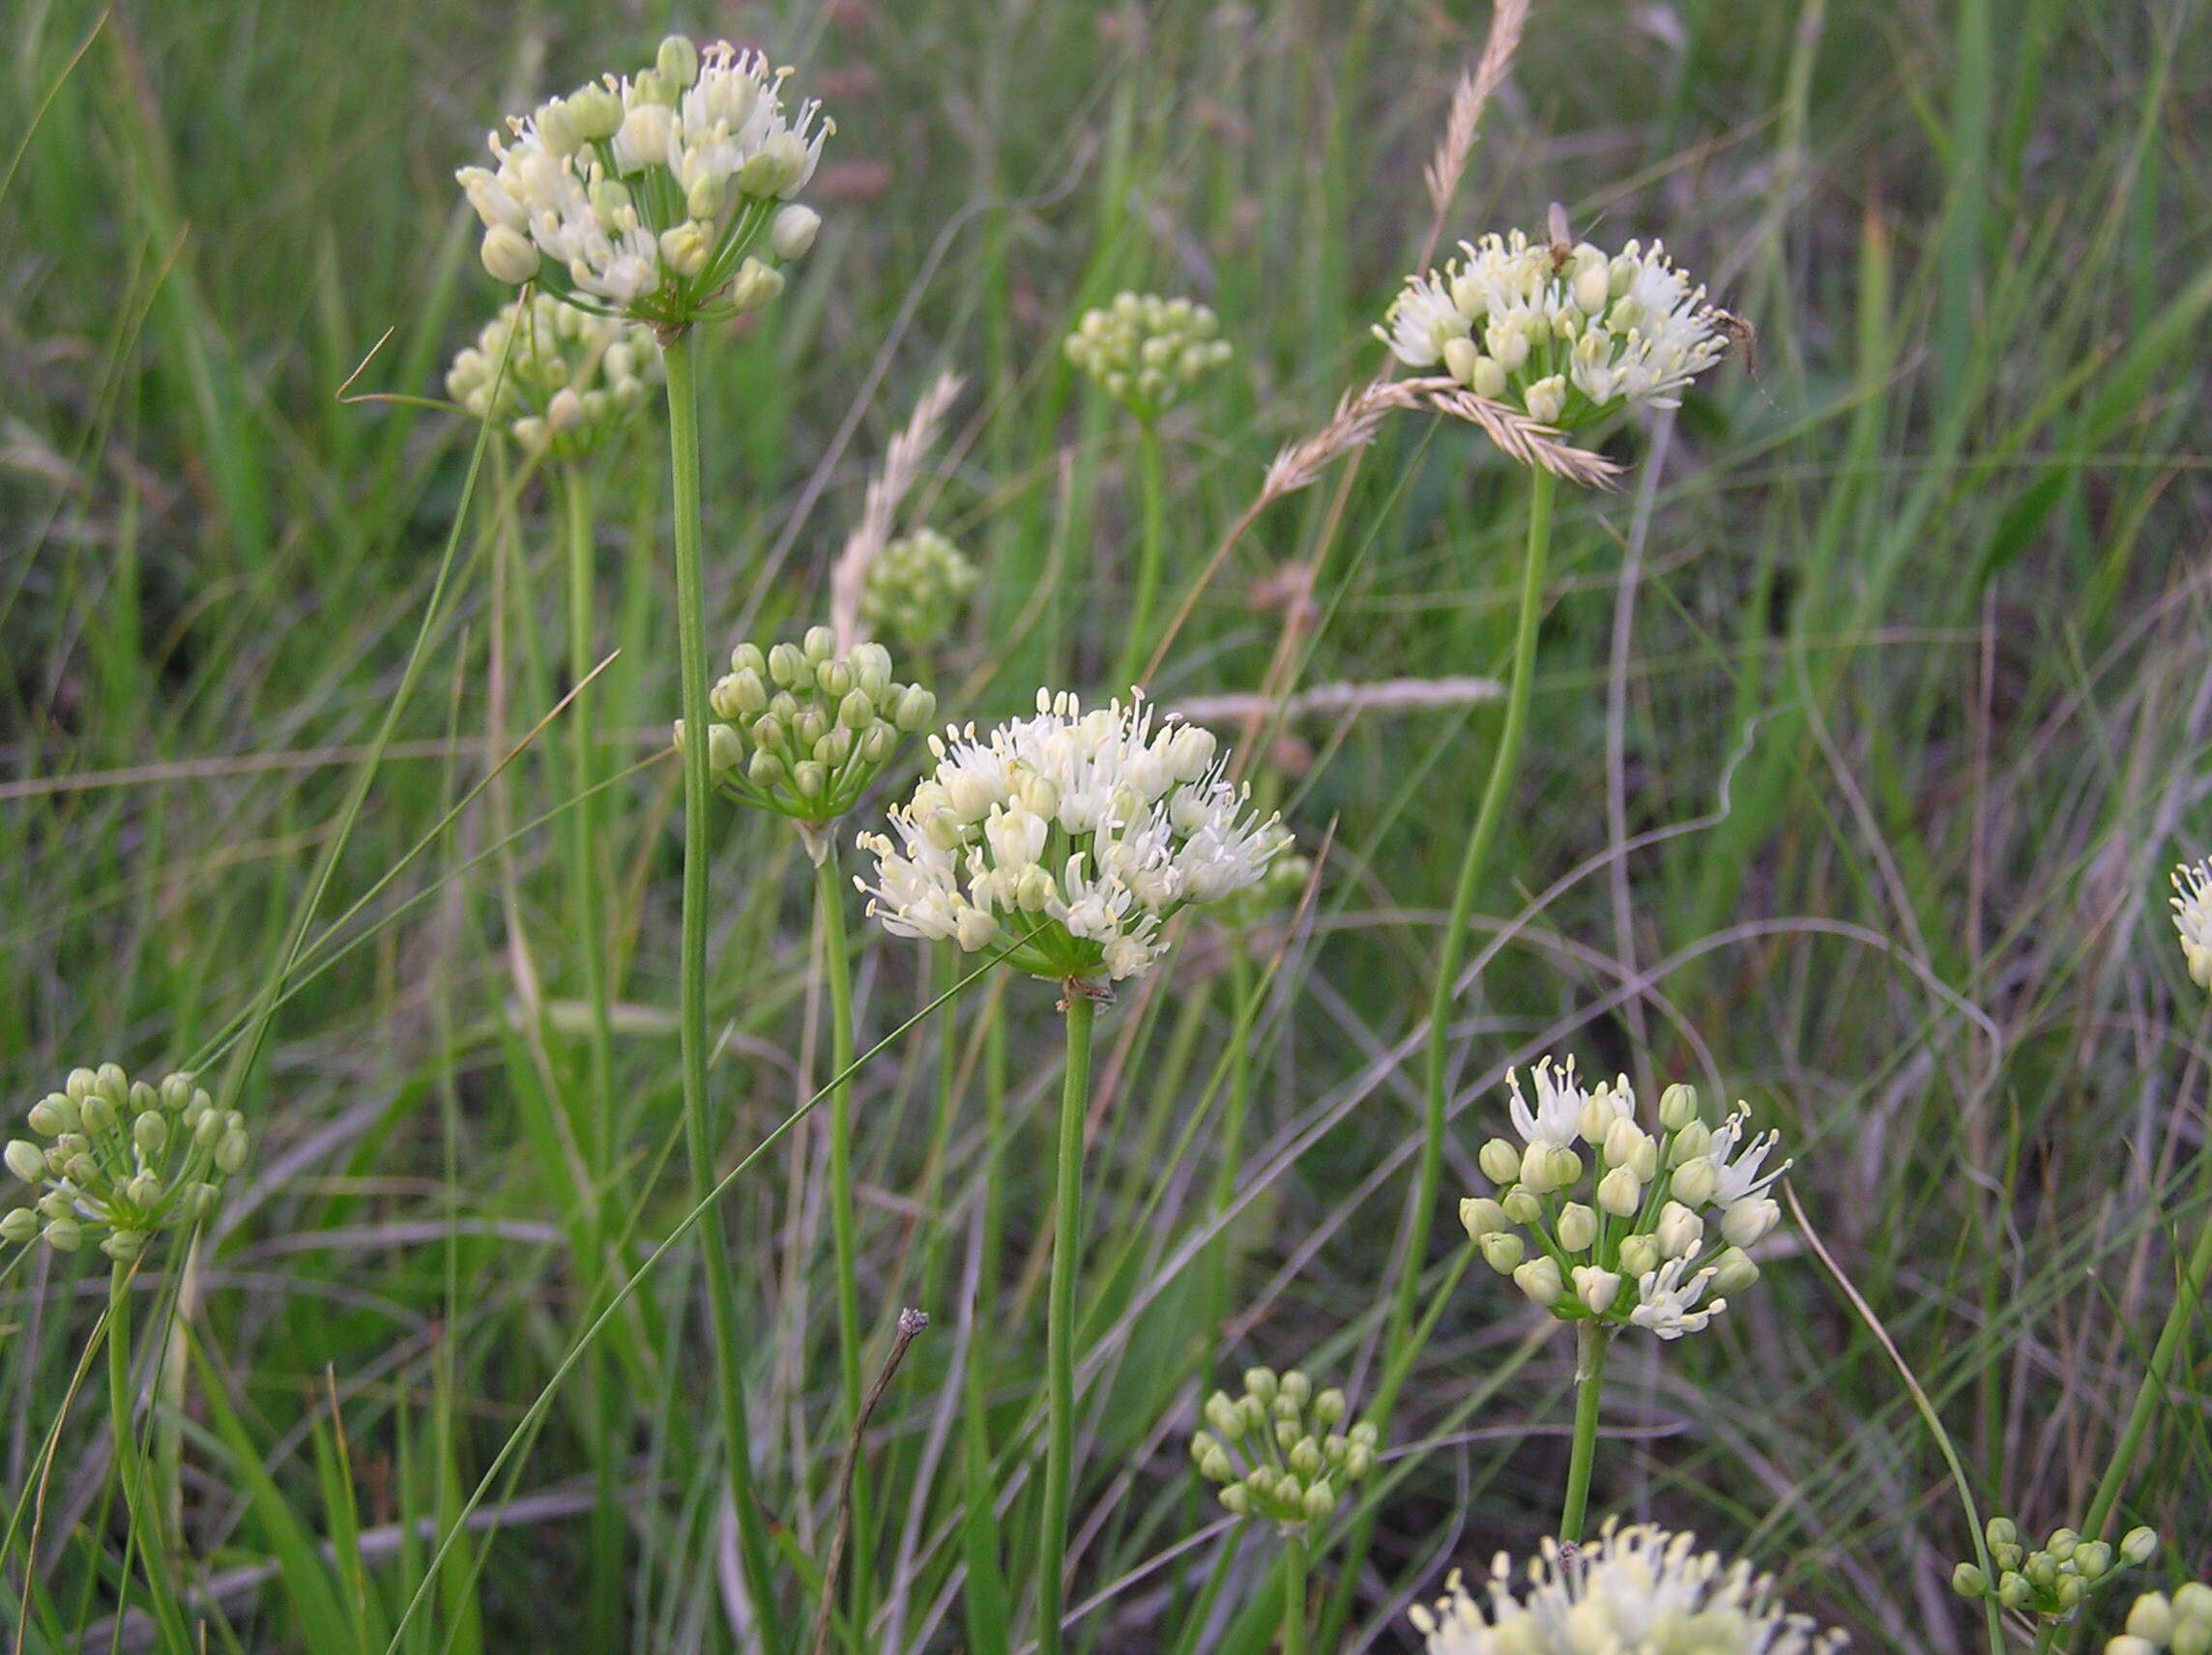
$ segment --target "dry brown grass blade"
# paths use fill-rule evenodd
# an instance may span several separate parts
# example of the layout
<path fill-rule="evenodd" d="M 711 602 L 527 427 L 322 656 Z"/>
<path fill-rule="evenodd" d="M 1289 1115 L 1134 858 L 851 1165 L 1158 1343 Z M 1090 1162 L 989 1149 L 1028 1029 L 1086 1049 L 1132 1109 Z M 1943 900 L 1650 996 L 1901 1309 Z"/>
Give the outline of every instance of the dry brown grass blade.
<path fill-rule="evenodd" d="M 897 509 L 918 474 L 921 459 L 936 439 L 938 426 L 965 383 L 959 375 L 943 373 L 917 402 L 906 426 L 888 444 L 882 464 L 868 485 L 861 516 L 831 570 L 830 624 L 841 652 L 859 640 L 859 607 L 866 574 L 890 538 Z"/>
<path fill-rule="evenodd" d="M 1568 443 L 1557 429 L 1509 405 L 1477 395 L 1447 377 L 1402 382 L 1409 391 L 1417 391 L 1425 406 L 1477 425 L 1508 456 L 1522 463 L 1540 466 L 1561 479 L 1584 487 L 1610 488 L 1623 469 L 1616 463 Z"/>

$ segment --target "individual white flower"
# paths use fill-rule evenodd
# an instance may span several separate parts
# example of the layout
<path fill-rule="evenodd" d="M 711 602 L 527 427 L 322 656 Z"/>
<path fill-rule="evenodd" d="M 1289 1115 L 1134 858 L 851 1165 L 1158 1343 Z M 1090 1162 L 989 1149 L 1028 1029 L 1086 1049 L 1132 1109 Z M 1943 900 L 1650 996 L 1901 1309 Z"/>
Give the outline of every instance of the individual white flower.
<path fill-rule="evenodd" d="M 1629 1312 L 1629 1321 L 1669 1341 L 1704 1329 L 1714 1316 L 1726 1307 L 1727 1298 L 1717 1295 L 1703 1305 L 1699 1304 L 1718 1274 L 1709 1264 L 1683 1279 L 1690 1266 L 1687 1257 L 1674 1257 L 1638 1280 L 1638 1301 Z"/>
<path fill-rule="evenodd" d="M 1276 817 L 1256 821 L 1245 808 L 1247 793 L 1225 780 L 1216 744 L 1208 733 L 1171 720 L 1155 732 L 1150 709 L 1140 698 L 1085 712 L 1074 695 L 1039 692 L 1036 715 L 999 726 L 982 740 L 972 725 L 930 741 L 937 764 L 889 818 L 897 838 L 866 833 L 859 842 L 877 858 L 876 882 L 856 881 L 871 898 L 869 909 L 894 935 L 953 939 L 970 951 L 1005 944 L 1009 962 L 1032 974 L 1069 981 L 1118 980 L 1143 972 L 1161 954 L 1161 925 L 1185 906 L 1209 903 L 1257 884 L 1289 838 Z"/>
<path fill-rule="evenodd" d="M 1411 1617 L 1431 1655 L 1822 1655 L 1845 1645 L 1843 1633 L 1818 1630 L 1810 1617 L 1790 1611 L 1777 1598 L 1771 1578 L 1755 1575 L 1747 1562 L 1726 1563 L 1717 1553 L 1694 1552 L 1694 1536 L 1642 1524 L 1618 1528 L 1609 1520 L 1596 1540 L 1566 1554 L 1550 1539 L 1518 1582 L 1505 1553 L 1495 1557 L 1483 1603 L 1470 1595 L 1456 1570 L 1447 1580 L 1447 1595 L 1433 1608 L 1415 1607 Z"/>
<path fill-rule="evenodd" d="M 1631 242 L 1612 258 L 1587 242 L 1572 247 L 1534 241 L 1516 231 L 1461 246 L 1462 256 L 1442 270 L 1412 274 L 1375 333 L 1407 365 L 1423 369 L 1441 363 L 1449 376 L 1481 396 L 1516 405 L 1543 423 L 1570 432 L 1631 407 L 1675 407 L 1682 388 L 1726 354 L 1730 323 L 1673 264 L 1659 243 Z"/>
<path fill-rule="evenodd" d="M 2212 861 L 2180 864 L 2170 876 L 2177 894 L 2171 900 L 2175 924 L 2189 975 L 2201 988 L 2212 990 Z"/>
<path fill-rule="evenodd" d="M 485 227 L 482 262 L 495 278 L 513 283 L 534 279 L 591 307 L 671 328 L 766 301 L 778 284 L 748 276 L 748 252 L 759 242 L 778 259 L 799 256 L 812 241 L 810 222 L 778 210 L 810 180 L 831 123 L 811 101 L 787 113 L 779 89 L 788 70 L 771 71 L 763 55 L 719 44 L 700 51 L 681 36 L 664 41 L 655 66 L 624 78 L 609 75 L 546 102 L 487 138 L 495 165 L 463 167 L 455 176 Z"/>
<path fill-rule="evenodd" d="M 662 363 L 650 328 L 581 310 L 543 292 L 506 303 L 471 344 L 457 354 L 445 379 L 448 392 L 473 418 L 498 422 L 528 450 L 575 458 L 598 447 L 645 401 L 648 386 L 658 380 Z"/>
<path fill-rule="evenodd" d="M 1231 359 L 1232 345 L 1218 337 L 1218 321 L 1212 309 L 1190 300 L 1123 291 L 1107 305 L 1087 311 L 1063 344 L 1066 356 L 1141 420 L 1151 420 L 1166 410 L 1202 377 Z"/>
<path fill-rule="evenodd" d="M 1522 1092 L 1517 1071 L 1507 1071 L 1508 1116 L 1525 1144 L 1547 1143 L 1570 1147 L 1580 1133 L 1582 1113 L 1591 1094 L 1578 1084 L 1573 1057 L 1557 1065 L 1548 1056 L 1538 1060 L 1532 1073 L 1536 1101 L 1532 1110 Z"/>

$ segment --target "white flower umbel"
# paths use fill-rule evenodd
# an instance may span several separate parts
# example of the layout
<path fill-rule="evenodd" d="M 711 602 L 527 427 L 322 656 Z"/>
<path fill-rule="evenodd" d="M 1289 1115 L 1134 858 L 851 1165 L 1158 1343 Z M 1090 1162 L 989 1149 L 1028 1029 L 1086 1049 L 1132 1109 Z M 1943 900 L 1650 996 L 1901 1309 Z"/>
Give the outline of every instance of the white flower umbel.
<path fill-rule="evenodd" d="M 878 859 L 876 882 L 857 881 L 871 898 L 869 909 L 895 936 L 952 939 L 970 952 L 1004 946 L 1009 964 L 1041 977 L 1078 983 L 1127 977 L 1148 968 L 1162 953 L 1161 926 L 1185 906 L 1211 903 L 1258 883 L 1289 838 L 1276 816 L 1258 822 L 1246 808 L 1246 792 L 1226 780 L 1214 738 L 1201 727 L 1170 719 L 1157 728 L 1142 695 L 1085 712 L 1073 694 L 1039 691 L 1036 715 L 1004 724 L 979 739 L 973 725 L 931 740 L 937 765 L 889 819 L 897 837 L 865 833 L 859 843 Z"/>
<path fill-rule="evenodd" d="M 834 127 L 811 101 L 788 112 L 779 92 L 788 70 L 771 70 L 764 56 L 720 43 L 701 51 L 682 36 L 664 41 L 654 67 L 626 77 L 606 76 L 548 102 L 488 137 L 494 166 L 465 166 L 455 175 L 485 227 L 481 260 L 492 276 L 513 284 L 535 280 L 591 308 L 678 330 L 695 320 L 757 307 L 774 297 L 784 281 L 777 267 L 804 254 L 820 222 L 813 211 L 790 202 L 813 175 L 824 139 Z"/>
<path fill-rule="evenodd" d="M 1842 1648 L 1846 1635 L 1818 1629 L 1812 1618 L 1790 1611 L 1778 1600 L 1771 1578 L 1756 1575 L 1748 1563 L 1695 1551 L 1694 1536 L 1641 1524 L 1623 1528 L 1608 1524 L 1595 1541 L 1568 1554 L 1550 1539 L 1519 1581 L 1503 1553 L 1496 1558 L 1482 1602 L 1470 1595 L 1456 1571 L 1435 1610 L 1417 1607 L 1411 1612 L 1414 1626 L 1425 1638 L 1429 1655 L 1814 1655 Z"/>
<path fill-rule="evenodd" d="M 1638 1122 L 1635 1093 L 1625 1076 L 1590 1089 L 1578 1082 L 1573 1062 L 1546 1060 L 1536 1065 L 1531 1107 L 1516 1075 L 1508 1075 L 1508 1113 L 1520 1142 L 1502 1136 L 1485 1143 L 1477 1160 L 1499 1192 L 1462 1201 L 1461 1219 L 1494 1269 L 1513 1277 L 1530 1298 L 1562 1319 L 1643 1327 L 1668 1341 L 1703 1328 L 1759 1272 L 1745 1254 L 1779 1222 L 1780 1207 L 1765 1191 L 1790 1165 L 1765 1166 L 1778 1139 L 1774 1132 L 1749 1135 L 1747 1109 L 1741 1106 L 1716 1128 L 1700 1118 L 1695 1089 L 1671 1086 L 1661 1103 L 1656 1136 Z"/>
<path fill-rule="evenodd" d="M 472 418 L 497 422 L 529 453 L 578 458 L 601 446 L 641 404 L 661 374 L 660 353 L 648 327 L 586 311 L 541 292 L 505 304 L 472 344 L 457 354 L 445 380 L 449 393 Z"/>
<path fill-rule="evenodd" d="M 1190 300 L 1123 291 L 1107 305 L 1087 311 L 1064 343 L 1065 355 L 1141 421 L 1153 421 L 1208 373 L 1231 359 L 1232 345 L 1218 337 L 1218 321 L 1212 309 Z"/>
<path fill-rule="evenodd" d="M 2189 975 L 2200 987 L 2212 991 L 2212 860 L 2178 865 L 2171 877 L 2177 894 L 2170 899 L 2174 920 Z"/>
<path fill-rule="evenodd" d="M 31 1107 L 27 1124 L 44 1143 L 23 1138 L 8 1142 L 5 1158 L 9 1170 L 39 1192 L 33 1206 L 15 1208 L 0 1218 L 0 1240 L 22 1243 L 39 1237 L 59 1251 L 74 1251 L 90 1238 L 120 1265 L 137 1258 L 154 1234 L 201 1220 L 213 1210 L 222 1182 L 244 1165 L 248 1147 L 242 1114 L 218 1109 L 189 1074 L 171 1074 L 157 1085 L 131 1081 L 119 1064 L 73 1070 L 64 1087 Z"/>
<path fill-rule="evenodd" d="M 1568 433 L 1634 406 L 1674 407 L 1687 383 L 1721 360 L 1730 343 L 1732 320 L 1706 304 L 1704 288 L 1694 288 L 1655 241 L 1647 247 L 1633 240 L 1612 257 L 1593 246 L 1537 242 L 1516 231 L 1462 245 L 1462 257 L 1443 268 L 1412 275 L 1375 333 L 1401 362 L 1416 369 L 1438 366 L 1475 395 L 1522 410 L 1544 424 Z"/>

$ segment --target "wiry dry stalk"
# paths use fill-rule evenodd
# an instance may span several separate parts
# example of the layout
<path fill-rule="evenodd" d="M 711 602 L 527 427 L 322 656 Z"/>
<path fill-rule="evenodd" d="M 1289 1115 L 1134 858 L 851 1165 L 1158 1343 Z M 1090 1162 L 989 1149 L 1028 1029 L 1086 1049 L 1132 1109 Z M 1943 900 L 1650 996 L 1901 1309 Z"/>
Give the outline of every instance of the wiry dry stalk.
<path fill-rule="evenodd" d="M 936 439 L 938 426 L 965 383 L 961 377 L 947 372 L 939 377 L 917 402 L 906 426 L 888 444 L 882 463 L 866 489 L 862 515 L 831 568 L 830 623 L 840 653 L 860 640 L 859 611 L 867 571 L 890 539 L 897 509 L 918 474 L 921 459 Z"/>
<path fill-rule="evenodd" d="M 1430 679 L 1404 678 L 1361 682 L 1334 682 L 1313 685 L 1283 700 L 1280 713 L 1287 720 L 1309 716 L 1368 713 L 1390 714 L 1496 702 L 1503 697 L 1504 687 L 1498 680 L 1482 677 L 1448 677 Z M 1266 697 L 1246 691 L 1186 698 L 1172 705 L 1173 713 L 1195 723 L 1247 718 L 1256 711 L 1265 714 L 1273 706 Z"/>

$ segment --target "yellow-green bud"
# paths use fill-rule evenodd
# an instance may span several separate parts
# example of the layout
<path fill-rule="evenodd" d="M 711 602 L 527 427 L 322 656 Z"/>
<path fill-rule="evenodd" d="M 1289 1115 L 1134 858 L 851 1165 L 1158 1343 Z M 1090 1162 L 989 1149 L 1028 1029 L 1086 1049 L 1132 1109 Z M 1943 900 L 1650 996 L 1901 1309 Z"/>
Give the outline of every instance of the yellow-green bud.
<path fill-rule="evenodd" d="M 809 759 L 801 761 L 792 767 L 792 782 L 794 791 L 803 799 L 813 799 L 820 797 L 827 785 L 828 777 L 825 768 L 820 762 Z"/>
<path fill-rule="evenodd" d="M 1586 1252 L 1595 1242 L 1598 1227 L 1596 1215 L 1591 1208 L 1582 1203 L 1568 1203 L 1562 1208 L 1557 1219 L 1555 1233 L 1561 1248 L 1569 1252 Z"/>
<path fill-rule="evenodd" d="M 797 182 L 805 170 L 808 160 L 805 145 L 794 134 L 786 131 L 771 137 L 740 169 L 737 176 L 738 188 L 747 195 L 766 197 L 778 195 Z"/>
<path fill-rule="evenodd" d="M 680 34 L 672 34 L 661 41 L 656 56 L 655 67 L 662 79 L 678 89 L 687 89 L 697 81 L 699 67 L 699 55 L 693 42 Z"/>
<path fill-rule="evenodd" d="M 116 1229 L 104 1237 L 100 1244 L 101 1251 L 118 1263 L 129 1263 L 138 1258 L 143 1250 L 145 1235 L 141 1233 L 126 1229 Z"/>
<path fill-rule="evenodd" d="M 1618 1257 L 1621 1269 L 1627 1276 L 1640 1277 L 1650 1272 L 1656 1268 L 1661 1257 L 1660 1245 L 1653 1236 L 1647 1234 L 1638 1234 L 1624 1238 L 1620 1245 Z"/>
<path fill-rule="evenodd" d="M 1659 1101 L 1659 1115 L 1663 1127 L 1677 1133 L 1698 1118 L 1698 1094 L 1692 1086 L 1676 1083 L 1665 1089 Z"/>
<path fill-rule="evenodd" d="M 1681 1163 L 1674 1171 L 1671 1186 L 1674 1196 L 1693 1208 L 1710 1201 L 1718 1186 L 1717 1171 L 1709 1157 L 1701 1157 Z"/>
<path fill-rule="evenodd" d="M 1525 1295 L 1540 1307 L 1549 1309 L 1557 1305 L 1564 1291 L 1564 1285 L 1557 1263 L 1547 1256 L 1522 1263 L 1512 1273 L 1512 1280 Z"/>
<path fill-rule="evenodd" d="M 495 279 L 512 285 L 518 285 L 536 276 L 540 260 L 537 247 L 519 232 L 504 224 L 494 226 L 485 231 L 480 249 L 480 258 L 484 268 Z"/>
<path fill-rule="evenodd" d="M 2008 1518 L 1997 1516 L 1990 1519 L 1985 1527 L 1985 1537 L 1992 1547 L 2009 1546 L 2017 1541 L 2018 1536 L 2016 1524 Z"/>
<path fill-rule="evenodd" d="M 102 1136 L 113 1130 L 118 1118 L 116 1108 L 104 1095 L 95 1092 L 82 1101 L 81 1119 L 84 1131 L 93 1136 Z"/>
<path fill-rule="evenodd" d="M 2139 1526 L 2128 1531 L 2120 1543 L 2120 1555 L 2127 1564 L 2139 1567 L 2151 1560 L 2158 1551 L 2160 1535 L 2149 1526 Z"/>
<path fill-rule="evenodd" d="M 2006 1571 L 2000 1579 L 1997 1590 L 1998 1601 L 2007 1609 L 2017 1609 L 2023 1606 L 2031 1594 L 2030 1582 L 2025 1576 L 2016 1571 Z"/>
<path fill-rule="evenodd" d="M 27 1140 L 15 1139 L 9 1142 L 4 1152 L 7 1167 L 21 1180 L 27 1183 L 38 1184 L 44 1181 L 48 1172 L 44 1150 L 38 1145 Z"/>
<path fill-rule="evenodd" d="M 1459 1207 L 1460 1218 L 1470 1239 L 1479 1243 L 1488 1234 L 1504 1230 L 1509 1222 L 1503 1208 L 1497 1201 L 1487 1198 L 1470 1197 L 1463 1199 Z"/>
<path fill-rule="evenodd" d="M 31 1207 L 16 1207 L 0 1216 L 0 1241 L 18 1246 L 26 1244 L 37 1236 L 40 1228 L 38 1215 Z"/>
<path fill-rule="evenodd" d="M 1520 1185 L 1514 1185 L 1506 1190 L 1500 1201 L 1500 1205 L 1508 1217 L 1516 1223 L 1532 1225 L 1539 1221 L 1543 1213 L 1542 1204 L 1534 1195 Z"/>
<path fill-rule="evenodd" d="M 1772 1231 L 1780 1219 L 1780 1205 L 1768 1197 L 1750 1197 L 1730 1206 L 1724 1214 L 1721 1227 L 1724 1237 L 1732 1245 L 1748 1249 Z"/>
<path fill-rule="evenodd" d="M 1954 1569 L 1952 1579 L 1953 1589 L 1961 1596 L 1972 1600 L 1978 1600 L 1988 1593 L 1988 1580 L 1984 1571 L 1972 1562 L 1961 1562 Z"/>
<path fill-rule="evenodd" d="M 771 222 L 770 249 L 779 261 L 788 263 L 804 256 L 814 244 L 821 222 L 820 215 L 809 207 L 797 203 L 788 203 L 778 209 Z"/>
<path fill-rule="evenodd" d="M 43 1230 L 43 1236 L 48 1245 L 61 1252 L 75 1252 L 82 1243 L 82 1230 L 76 1220 L 67 1215 L 50 1219 Z"/>
<path fill-rule="evenodd" d="M 1615 1216 L 1626 1217 L 1634 1215 L 1642 1205 L 1642 1191 L 1636 1175 L 1629 1166 L 1615 1166 L 1600 1179 L 1597 1191 L 1597 1203 L 1604 1210 Z"/>
<path fill-rule="evenodd" d="M 223 1137 L 215 1156 L 217 1167 L 225 1175 L 234 1175 L 242 1169 L 247 1157 L 248 1144 L 244 1131 L 234 1128 Z"/>
<path fill-rule="evenodd" d="M 1707 1156 L 1711 1150 L 1712 1137 L 1711 1129 L 1702 1120 L 1693 1119 L 1674 1132 L 1668 1145 L 1667 1163 L 1670 1167 L 1679 1168 L 1692 1159 Z"/>
<path fill-rule="evenodd" d="M 65 1093 L 51 1093 L 32 1107 L 28 1114 L 28 1123 L 34 1131 L 47 1137 L 55 1137 L 63 1132 L 75 1130 L 79 1120 L 76 1103 Z"/>
<path fill-rule="evenodd" d="M 837 713 L 839 723 L 849 730 L 856 732 L 866 730 L 875 722 L 875 706 L 870 697 L 859 688 L 855 687 L 844 692 L 838 705 Z"/>
<path fill-rule="evenodd" d="M 1497 1273 L 1509 1275 L 1514 1274 L 1525 1257 L 1525 1245 L 1520 1235 L 1507 1232 L 1495 1232 L 1482 1237 L 1478 1245 L 1486 1262 Z"/>
<path fill-rule="evenodd" d="M 1740 1248 L 1729 1247 L 1715 1258 L 1711 1266 L 1714 1270 L 1713 1291 L 1721 1294 L 1731 1296 L 1738 1294 L 1757 1282 L 1760 1274 L 1759 1268 Z"/>
<path fill-rule="evenodd" d="M 1336 1497 L 1325 1480 L 1309 1487 L 1301 1497 L 1301 1506 L 1307 1521 L 1318 1522 L 1326 1518 L 1336 1503 Z"/>
<path fill-rule="evenodd" d="M 908 687 L 898 699 L 893 720 L 899 730 L 909 734 L 916 733 L 933 718 L 936 711 L 936 698 L 932 693 L 917 685 Z"/>
<path fill-rule="evenodd" d="M 1509 1140 L 1495 1137 L 1483 1145 L 1478 1154 L 1478 1167 L 1494 1184 L 1501 1186 L 1512 1182 L 1519 1177 L 1523 1154 Z"/>
<path fill-rule="evenodd" d="M 1278 1391 L 1279 1379 L 1273 1370 L 1264 1367 L 1255 1367 L 1247 1370 L 1244 1376 L 1244 1383 L 1247 1393 L 1260 1402 L 1263 1408 L 1271 1405 Z"/>

